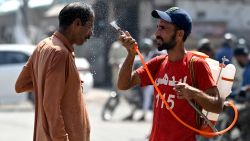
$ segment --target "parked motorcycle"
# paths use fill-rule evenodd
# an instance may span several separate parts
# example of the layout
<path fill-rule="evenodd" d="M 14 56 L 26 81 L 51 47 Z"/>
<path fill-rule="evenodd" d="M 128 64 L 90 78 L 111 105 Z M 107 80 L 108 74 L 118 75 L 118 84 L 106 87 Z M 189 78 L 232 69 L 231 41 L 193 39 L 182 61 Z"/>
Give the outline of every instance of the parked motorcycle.
<path fill-rule="evenodd" d="M 137 86 L 126 92 L 126 94 L 121 93 L 114 91 L 111 92 L 102 109 L 101 116 L 102 120 L 105 121 L 110 121 L 112 118 L 115 112 L 121 101 L 121 98 L 124 98 L 127 103 L 132 107 L 131 112 L 132 116 L 133 115 L 136 109 L 141 109 L 142 107 L 142 95 L 141 88 L 138 86 Z"/>
<path fill-rule="evenodd" d="M 222 135 L 218 136 L 208 139 L 200 137 L 199 137 L 198 141 L 249 141 L 250 139 L 250 126 L 249 122 L 250 116 L 250 95 L 243 91 L 241 91 L 239 95 L 229 98 L 232 99 L 234 101 L 236 106 L 238 110 L 238 114 L 239 116 L 237 121 L 233 128 L 226 133 Z M 219 118 L 217 122 L 216 127 L 219 131 L 220 130 L 227 128 L 232 122 L 234 115 L 234 111 L 233 113 L 232 109 L 224 109 L 224 112 L 220 114 Z"/>

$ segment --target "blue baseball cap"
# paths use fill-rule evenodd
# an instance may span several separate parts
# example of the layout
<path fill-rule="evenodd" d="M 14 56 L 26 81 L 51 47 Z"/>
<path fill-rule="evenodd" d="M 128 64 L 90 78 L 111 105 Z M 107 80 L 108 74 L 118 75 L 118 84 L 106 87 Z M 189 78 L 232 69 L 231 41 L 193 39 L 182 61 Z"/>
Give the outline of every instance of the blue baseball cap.
<path fill-rule="evenodd" d="M 183 30 L 184 30 L 186 38 L 191 32 L 192 26 L 192 20 L 190 15 L 184 10 L 178 7 L 173 7 L 166 10 L 167 11 L 153 10 L 151 14 L 154 18 L 156 18 L 161 19 L 166 21 L 175 25 L 179 28 Z"/>

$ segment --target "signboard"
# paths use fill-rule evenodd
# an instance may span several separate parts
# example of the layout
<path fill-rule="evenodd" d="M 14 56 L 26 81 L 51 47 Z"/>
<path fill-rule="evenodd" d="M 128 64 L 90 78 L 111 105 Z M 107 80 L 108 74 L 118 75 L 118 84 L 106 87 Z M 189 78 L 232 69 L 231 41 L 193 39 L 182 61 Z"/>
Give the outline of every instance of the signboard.
<path fill-rule="evenodd" d="M 197 21 L 193 22 L 192 32 L 191 36 L 194 38 L 198 38 L 207 37 L 207 38 L 211 37 L 215 38 L 213 37 L 222 37 L 226 31 L 226 22 L 212 21 L 206 21 L 198 22 L 200 21 Z"/>

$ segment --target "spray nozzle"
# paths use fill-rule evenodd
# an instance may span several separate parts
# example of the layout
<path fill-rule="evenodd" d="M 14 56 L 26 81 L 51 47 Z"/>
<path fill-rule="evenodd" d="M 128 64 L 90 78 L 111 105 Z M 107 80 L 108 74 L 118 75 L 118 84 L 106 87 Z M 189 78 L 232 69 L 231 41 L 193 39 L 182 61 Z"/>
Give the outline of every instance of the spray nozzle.
<path fill-rule="evenodd" d="M 120 34 L 123 34 L 124 33 L 121 28 L 117 25 L 116 21 L 112 21 L 111 23 L 110 21 L 110 25 L 116 29 L 116 30 L 120 32 Z"/>
<path fill-rule="evenodd" d="M 221 75 L 222 70 L 225 65 L 225 62 L 228 62 L 230 60 L 228 59 L 224 56 L 223 56 L 221 65 L 220 66 L 220 71 L 217 79 L 216 84 L 217 85 L 219 81 L 219 79 Z"/>
<path fill-rule="evenodd" d="M 222 60 L 222 64 L 225 65 L 225 62 L 228 62 L 230 60 L 228 59 L 224 56 L 223 56 Z"/>

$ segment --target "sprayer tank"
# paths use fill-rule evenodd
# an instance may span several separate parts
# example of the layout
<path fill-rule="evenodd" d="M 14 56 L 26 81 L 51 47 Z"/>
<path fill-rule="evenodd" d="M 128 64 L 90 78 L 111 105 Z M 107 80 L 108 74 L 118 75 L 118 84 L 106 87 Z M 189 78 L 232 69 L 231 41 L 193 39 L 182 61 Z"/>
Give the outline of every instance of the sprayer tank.
<path fill-rule="evenodd" d="M 220 67 L 220 63 L 217 61 L 210 58 L 206 58 L 205 60 L 208 64 L 210 68 L 213 78 L 216 83 L 217 87 L 219 91 L 220 97 L 225 99 L 231 92 L 231 91 L 236 70 L 235 66 L 233 64 L 229 64 L 224 67 Z M 219 114 L 211 112 L 209 112 L 203 109 L 202 112 L 203 114 L 207 116 L 207 117 L 210 121 L 215 122 L 218 120 Z"/>
<path fill-rule="evenodd" d="M 231 92 L 232 87 L 235 74 L 236 70 L 235 66 L 233 64 L 229 64 L 224 67 L 220 67 L 220 65 L 218 61 L 208 58 L 205 59 L 209 66 L 211 70 L 211 72 L 218 88 L 220 95 L 222 98 L 226 98 Z"/>

